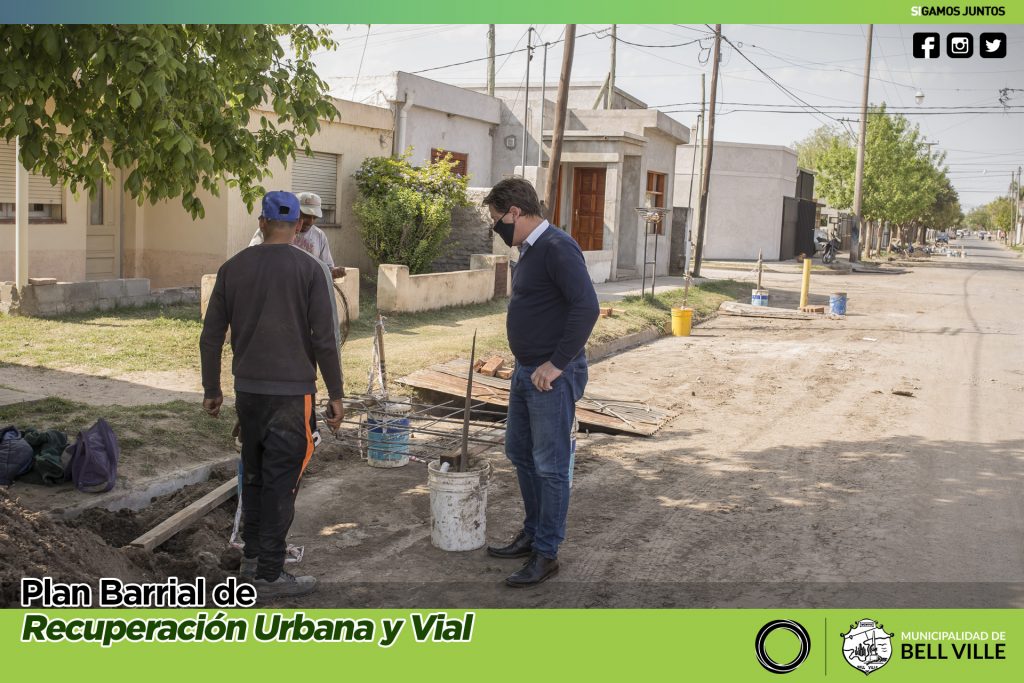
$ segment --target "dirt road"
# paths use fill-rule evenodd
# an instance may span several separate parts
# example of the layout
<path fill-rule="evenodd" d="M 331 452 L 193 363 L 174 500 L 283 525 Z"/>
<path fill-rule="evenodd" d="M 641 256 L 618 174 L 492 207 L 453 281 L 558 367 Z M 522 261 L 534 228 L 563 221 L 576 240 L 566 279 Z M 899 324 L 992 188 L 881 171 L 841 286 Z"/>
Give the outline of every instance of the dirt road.
<path fill-rule="evenodd" d="M 592 366 L 590 388 L 602 394 L 638 398 L 681 409 L 681 415 L 651 440 L 594 434 L 580 440 L 567 540 L 561 550 L 561 575 L 534 589 L 516 592 L 500 583 L 519 563 L 491 559 L 482 552 L 443 553 L 429 544 L 429 507 L 424 466 L 414 464 L 397 471 L 374 470 L 352 460 L 322 462 L 301 493 L 290 541 L 307 545 L 303 570 L 323 578 L 323 591 L 300 604 L 329 606 L 830 607 L 1024 607 L 1024 300 L 1024 260 L 993 243 L 968 242 L 970 258 L 921 265 L 908 274 L 821 276 L 811 280 L 815 301 L 838 289 L 850 293 L 849 316 L 844 320 L 790 321 L 721 317 L 697 328 L 689 338 L 667 338 Z M 488 514 L 488 535 L 497 541 L 518 529 L 521 513 L 513 472 L 497 453 Z M 794 305 L 800 276 L 776 273 L 765 277 L 775 305 Z"/>

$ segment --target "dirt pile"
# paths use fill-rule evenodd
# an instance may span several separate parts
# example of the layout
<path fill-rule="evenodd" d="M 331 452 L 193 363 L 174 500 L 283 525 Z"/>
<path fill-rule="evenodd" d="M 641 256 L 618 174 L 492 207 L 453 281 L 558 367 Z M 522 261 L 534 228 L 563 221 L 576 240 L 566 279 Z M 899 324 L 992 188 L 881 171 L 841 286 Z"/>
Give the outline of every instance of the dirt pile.
<path fill-rule="evenodd" d="M 175 576 L 184 581 L 203 575 L 210 587 L 222 581 L 239 566 L 240 552 L 227 546 L 237 500 L 233 498 L 152 552 L 125 546 L 137 537 L 204 495 L 232 476 L 233 472 L 222 470 L 213 473 L 209 481 L 193 485 L 155 500 L 149 507 L 137 512 L 125 510 L 114 512 L 96 508 L 87 511 L 77 519 L 66 521 L 28 510 L 0 488 L 0 608 L 20 606 L 20 579 L 25 576 L 36 577 L 48 576 L 59 582 L 82 582 L 95 586 L 100 578 L 116 577 L 126 581 L 153 581 Z"/>
<path fill-rule="evenodd" d="M 95 585 L 98 579 L 104 577 L 116 577 L 132 581 L 143 581 L 154 577 L 151 572 L 130 559 L 134 553 L 129 550 L 110 547 L 100 536 L 85 528 L 77 528 L 42 513 L 34 513 L 24 508 L 4 491 L 0 489 L 0 608 L 20 605 L 20 579 L 25 576 L 34 577 L 48 576 L 59 582 L 79 581 Z"/>

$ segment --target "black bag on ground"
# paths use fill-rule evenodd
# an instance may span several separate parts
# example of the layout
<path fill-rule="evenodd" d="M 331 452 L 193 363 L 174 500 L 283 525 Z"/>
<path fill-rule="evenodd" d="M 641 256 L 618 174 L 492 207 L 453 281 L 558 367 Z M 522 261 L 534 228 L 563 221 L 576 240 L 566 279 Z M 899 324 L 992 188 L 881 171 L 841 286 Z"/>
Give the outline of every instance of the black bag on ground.
<path fill-rule="evenodd" d="M 69 474 L 62 459 L 63 452 L 67 446 L 67 438 L 65 434 L 57 430 L 34 431 L 30 430 L 25 433 L 25 440 L 33 448 L 35 468 L 44 484 L 49 485 L 58 485 L 68 480 Z"/>
<path fill-rule="evenodd" d="M 23 434 L 14 426 L 0 428 L 0 485 L 11 485 L 14 479 L 26 473 L 32 468 L 33 460 L 33 449 L 25 440 Z"/>
<path fill-rule="evenodd" d="M 111 490 L 116 483 L 119 452 L 117 438 L 107 422 L 101 418 L 91 427 L 79 433 L 70 462 L 71 478 L 78 490 L 85 492 L 105 492 Z"/>

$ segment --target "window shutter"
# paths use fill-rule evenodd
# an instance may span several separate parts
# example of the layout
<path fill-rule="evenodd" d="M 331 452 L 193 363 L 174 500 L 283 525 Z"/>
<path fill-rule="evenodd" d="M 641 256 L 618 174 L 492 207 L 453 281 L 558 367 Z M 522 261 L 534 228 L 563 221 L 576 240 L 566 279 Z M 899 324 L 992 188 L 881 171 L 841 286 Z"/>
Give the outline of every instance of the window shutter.
<path fill-rule="evenodd" d="M 338 155 L 318 152 L 312 158 L 299 151 L 293 163 L 292 176 L 292 189 L 293 193 L 312 192 L 320 196 L 324 209 L 334 210 L 337 203 L 337 173 Z"/>
<path fill-rule="evenodd" d="M 0 142 L 0 203 L 15 203 L 16 185 L 16 152 L 15 145 L 7 142 Z M 63 205 L 64 189 L 61 185 L 53 186 L 45 176 L 34 174 L 29 174 L 29 203 Z"/>

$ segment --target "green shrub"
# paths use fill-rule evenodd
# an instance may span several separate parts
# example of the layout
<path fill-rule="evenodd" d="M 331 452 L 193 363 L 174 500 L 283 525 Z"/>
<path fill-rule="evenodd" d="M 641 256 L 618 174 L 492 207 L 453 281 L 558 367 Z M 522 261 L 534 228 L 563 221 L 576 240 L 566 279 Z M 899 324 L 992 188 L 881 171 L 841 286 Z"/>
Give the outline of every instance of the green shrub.
<path fill-rule="evenodd" d="M 448 156 L 423 167 L 414 167 L 408 162 L 409 151 L 399 158 L 375 157 L 366 159 L 354 175 L 360 196 L 353 208 L 362 225 L 362 236 L 369 255 L 377 266 L 383 263 L 406 265 L 412 274 L 424 273 L 442 253 L 451 229 L 452 209 L 469 204 L 466 194 L 467 179 L 454 174 L 456 163 Z"/>

